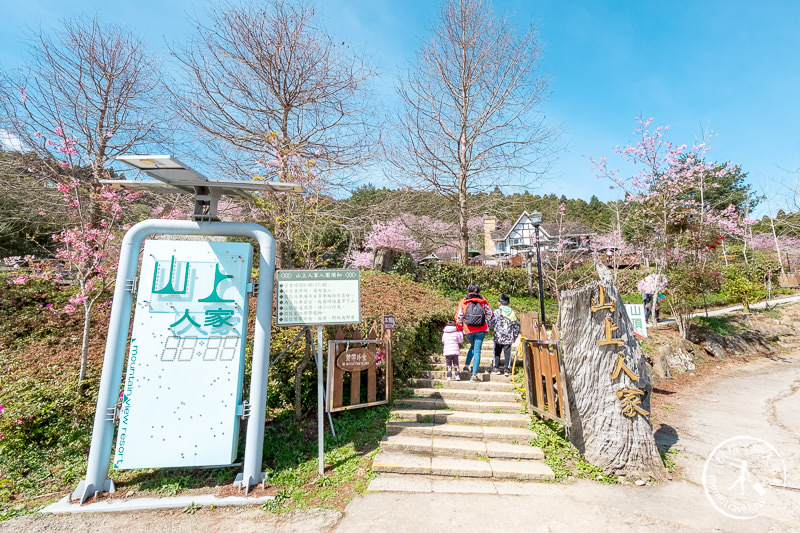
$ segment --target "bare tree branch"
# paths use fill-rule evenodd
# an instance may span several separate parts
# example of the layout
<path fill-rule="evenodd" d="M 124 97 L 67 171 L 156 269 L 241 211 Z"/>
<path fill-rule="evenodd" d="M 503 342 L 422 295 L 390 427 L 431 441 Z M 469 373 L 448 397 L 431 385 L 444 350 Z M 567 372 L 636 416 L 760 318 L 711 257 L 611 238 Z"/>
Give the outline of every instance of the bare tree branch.
<path fill-rule="evenodd" d="M 452 198 L 459 214 L 460 244 L 462 259 L 468 262 L 468 237 L 467 222 L 471 214 L 468 204 L 468 193 L 501 186 L 527 186 L 545 171 L 554 132 L 535 111 L 547 95 L 547 81 L 539 72 L 540 51 L 534 27 L 519 35 L 509 20 L 495 17 L 489 3 L 482 0 L 450 0 L 443 6 L 438 22 L 427 44 L 419 51 L 416 65 L 410 69 L 398 90 L 405 109 L 398 118 L 396 151 L 392 153 L 392 161 L 406 181 Z"/>

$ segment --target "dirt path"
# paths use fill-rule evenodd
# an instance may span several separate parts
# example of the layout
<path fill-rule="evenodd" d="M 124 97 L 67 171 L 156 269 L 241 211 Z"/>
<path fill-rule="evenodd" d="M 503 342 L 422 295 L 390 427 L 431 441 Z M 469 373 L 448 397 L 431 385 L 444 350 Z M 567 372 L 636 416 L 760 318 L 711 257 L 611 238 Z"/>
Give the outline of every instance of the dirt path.
<path fill-rule="evenodd" d="M 659 440 L 680 451 L 673 456 L 678 466 L 673 481 L 652 487 L 606 486 L 586 481 L 562 484 L 530 484 L 530 495 L 370 493 L 356 498 L 342 515 L 336 511 L 314 510 L 274 516 L 257 508 L 201 509 L 192 515 L 174 511 L 58 516 L 27 516 L 0 523 L 0 531 L 30 531 L 34 532 L 119 530 L 138 531 L 247 531 L 260 530 L 290 532 L 334 531 L 341 533 L 388 531 L 458 531 L 462 533 L 495 530 L 558 531 L 726 531 L 769 532 L 796 531 L 800 518 L 800 492 L 769 488 L 762 516 L 745 521 L 725 517 L 710 504 L 701 483 L 705 460 L 720 442 L 739 435 L 749 435 L 766 441 L 780 453 L 786 466 L 786 481 L 789 486 L 800 487 L 800 352 L 772 359 L 761 359 L 744 364 L 711 367 L 679 393 L 662 395 L 654 405 L 654 426 Z"/>

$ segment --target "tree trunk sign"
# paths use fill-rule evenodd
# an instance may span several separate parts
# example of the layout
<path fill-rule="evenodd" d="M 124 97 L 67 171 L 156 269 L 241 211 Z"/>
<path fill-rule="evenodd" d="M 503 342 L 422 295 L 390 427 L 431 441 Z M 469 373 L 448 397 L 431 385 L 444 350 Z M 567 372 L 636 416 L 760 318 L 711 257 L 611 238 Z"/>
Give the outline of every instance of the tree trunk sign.
<path fill-rule="evenodd" d="M 354 348 L 341 353 L 337 358 L 336 363 L 337 367 L 344 371 L 353 372 L 361 371 L 367 369 L 375 364 L 375 355 L 369 350 L 365 348 Z"/>
<path fill-rule="evenodd" d="M 597 264 L 600 281 L 575 290 L 564 292 L 560 309 L 561 330 L 564 349 L 564 361 L 572 424 L 571 440 L 587 460 L 600 467 L 608 474 L 614 474 L 634 480 L 665 479 L 666 471 L 656 447 L 649 415 L 652 389 L 644 355 L 620 296 L 607 269 L 603 265 Z"/>

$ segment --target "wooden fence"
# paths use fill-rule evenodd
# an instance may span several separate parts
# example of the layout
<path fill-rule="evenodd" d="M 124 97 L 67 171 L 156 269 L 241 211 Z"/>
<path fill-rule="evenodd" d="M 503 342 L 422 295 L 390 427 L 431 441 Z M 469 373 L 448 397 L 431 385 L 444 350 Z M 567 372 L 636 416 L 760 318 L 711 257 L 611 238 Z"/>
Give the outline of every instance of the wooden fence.
<path fill-rule="evenodd" d="M 781 273 L 779 276 L 779 283 L 781 287 L 800 287 L 800 273 L 797 272 L 791 273 Z"/>
<path fill-rule="evenodd" d="M 391 397 L 392 377 L 391 352 L 391 330 L 384 330 L 379 340 L 375 329 L 374 325 L 364 340 L 356 329 L 351 339 L 345 339 L 341 327 L 337 332 L 334 340 L 330 340 L 328 344 L 327 383 L 327 411 L 332 412 L 377 405 L 387 404 Z M 366 387 L 363 386 L 362 378 L 366 380 Z M 345 404 L 345 397 L 350 400 Z"/>
<path fill-rule="evenodd" d="M 538 319 L 538 314 L 521 314 L 521 333 L 524 350 L 523 361 L 525 373 L 526 398 L 529 409 L 545 418 L 552 419 L 564 424 L 566 431 L 569 432 L 571 425 L 566 389 L 566 383 L 559 331 L 554 326 L 549 334 Z"/>

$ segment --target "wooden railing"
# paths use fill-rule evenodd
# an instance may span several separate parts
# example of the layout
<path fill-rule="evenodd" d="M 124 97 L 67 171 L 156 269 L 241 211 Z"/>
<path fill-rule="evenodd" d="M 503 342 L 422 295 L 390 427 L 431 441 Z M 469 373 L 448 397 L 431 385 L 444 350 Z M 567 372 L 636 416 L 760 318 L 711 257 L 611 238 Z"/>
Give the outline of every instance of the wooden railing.
<path fill-rule="evenodd" d="M 781 273 L 779 276 L 779 283 L 781 287 L 800 287 L 800 273 L 796 272 L 793 273 Z"/>
<path fill-rule="evenodd" d="M 529 410 L 545 418 L 552 419 L 564 424 L 566 431 L 569 432 L 571 426 L 561 345 L 558 329 L 554 327 L 549 333 L 539 321 L 537 314 L 524 314 L 520 316 L 521 326 L 521 333 L 524 348 L 523 357 L 525 376 L 526 397 Z"/>

